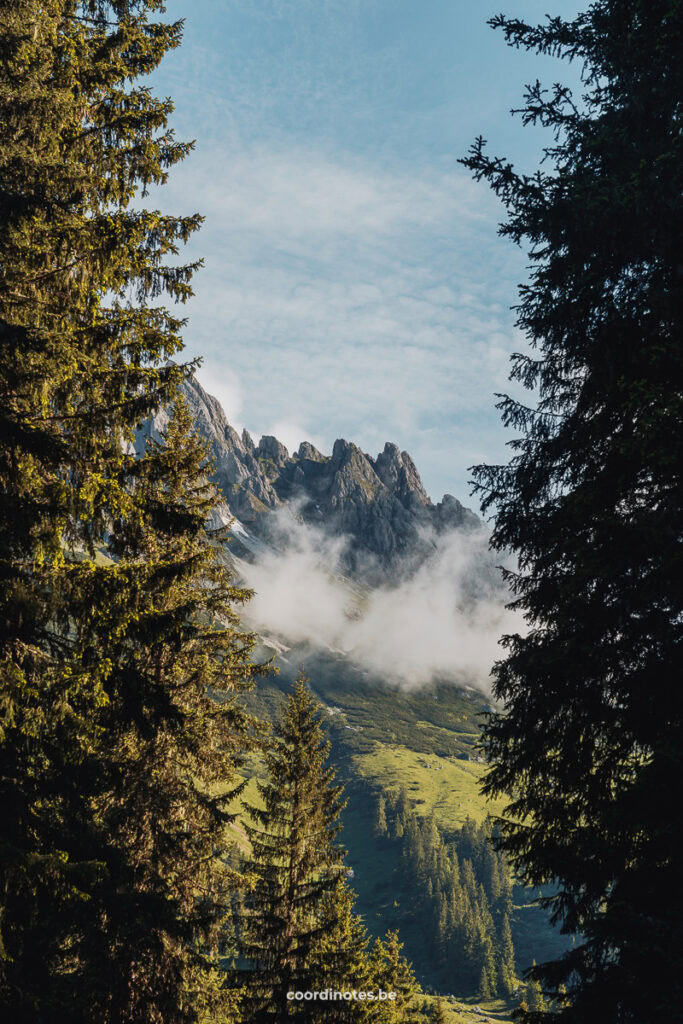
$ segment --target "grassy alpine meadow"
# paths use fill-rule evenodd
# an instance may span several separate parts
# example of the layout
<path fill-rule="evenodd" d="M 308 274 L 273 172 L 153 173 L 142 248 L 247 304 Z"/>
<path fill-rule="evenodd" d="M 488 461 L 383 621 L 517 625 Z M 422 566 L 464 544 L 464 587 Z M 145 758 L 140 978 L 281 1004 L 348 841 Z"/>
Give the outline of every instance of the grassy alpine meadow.
<path fill-rule="evenodd" d="M 501 1024 L 513 1024 L 509 1009 L 502 1000 L 478 1001 L 473 999 L 470 1004 L 454 996 L 448 994 L 441 997 L 442 1005 L 445 1015 L 446 1024 Z M 423 1004 L 426 1011 L 433 1015 L 437 997 L 432 995 L 425 995 Z"/>
<path fill-rule="evenodd" d="M 371 753 L 354 755 L 354 767 L 360 777 L 375 783 L 385 790 L 395 790 L 405 787 L 418 813 L 424 816 L 433 813 L 439 823 L 447 830 L 462 825 L 468 817 L 479 823 L 488 816 L 501 814 L 506 803 L 501 800 L 488 800 L 481 794 L 480 785 L 486 766 L 482 763 L 415 751 L 403 746 L 378 744 Z"/>

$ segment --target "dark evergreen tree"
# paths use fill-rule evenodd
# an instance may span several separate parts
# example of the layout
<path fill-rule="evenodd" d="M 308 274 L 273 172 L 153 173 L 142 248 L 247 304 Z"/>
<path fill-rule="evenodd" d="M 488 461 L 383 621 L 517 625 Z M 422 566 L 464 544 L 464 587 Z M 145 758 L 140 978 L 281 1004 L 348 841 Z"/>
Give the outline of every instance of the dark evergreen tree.
<path fill-rule="evenodd" d="M 444 960 L 447 955 L 449 935 L 451 931 L 449 926 L 448 907 L 444 896 L 441 893 L 436 900 L 433 913 L 436 924 L 434 935 L 434 950 L 436 955 L 439 960 Z"/>
<path fill-rule="evenodd" d="M 492 934 L 493 929 L 488 928 L 479 916 L 479 931 L 477 943 L 477 955 L 487 979 L 487 988 L 490 994 L 489 998 L 497 996 L 497 971 Z"/>
<path fill-rule="evenodd" d="M 527 983 L 525 989 L 525 1002 L 530 1013 L 543 1013 L 546 1009 L 546 1004 L 538 981 L 532 978 Z"/>
<path fill-rule="evenodd" d="M 386 801 L 384 796 L 381 792 L 378 798 L 375 826 L 375 834 L 380 837 L 384 837 L 388 834 L 386 812 Z"/>
<path fill-rule="evenodd" d="M 424 1020 L 417 998 L 419 988 L 411 965 L 402 954 L 403 945 L 397 931 L 389 931 L 384 940 L 378 939 L 373 946 L 370 958 L 370 972 L 375 993 L 380 987 L 385 994 L 394 993 L 396 998 L 372 1004 L 370 1019 L 380 1024 L 416 1024 Z"/>
<path fill-rule="evenodd" d="M 505 914 L 503 918 L 499 943 L 498 969 L 499 987 L 504 995 L 512 996 L 516 989 L 516 974 L 514 948 L 508 914 Z"/>
<path fill-rule="evenodd" d="M 324 898 L 320 913 L 322 927 L 320 940 L 314 952 L 312 973 L 319 979 L 318 986 L 336 992 L 372 991 L 375 983 L 371 976 L 368 952 L 368 935 L 361 919 L 353 910 L 354 896 L 344 881 L 340 879 L 332 893 Z M 313 1018 L 334 1024 L 344 1024 L 368 1019 L 369 1005 L 359 1000 L 349 1001 L 328 998 L 323 1004 L 311 1008 Z"/>
<path fill-rule="evenodd" d="M 472 862 L 470 859 L 465 859 L 462 863 L 462 867 L 461 871 L 462 877 L 462 884 L 472 903 L 476 902 L 477 894 L 477 885 Z"/>
<path fill-rule="evenodd" d="M 485 883 L 488 899 L 493 907 L 498 905 L 502 896 L 502 887 L 501 874 L 498 857 L 490 845 L 486 844 L 484 852 L 485 872 Z"/>
<path fill-rule="evenodd" d="M 501 891 L 499 903 L 499 907 L 502 914 L 509 916 L 512 912 L 513 907 L 512 900 L 512 875 L 505 858 L 501 856 L 499 861 L 499 865 L 501 884 Z"/>
<path fill-rule="evenodd" d="M 247 806 L 253 822 L 245 826 L 253 851 L 246 868 L 255 880 L 246 905 L 247 912 L 242 927 L 242 952 L 253 967 L 244 973 L 248 1021 L 281 1021 L 292 1015 L 314 1020 L 322 1008 L 316 1004 L 287 1001 L 287 992 L 320 989 L 319 963 L 324 935 L 335 927 L 328 914 L 335 904 L 325 900 L 336 888 L 343 871 L 344 851 L 335 841 L 341 829 L 339 816 L 343 807 L 342 790 L 333 784 L 334 771 L 326 764 L 330 745 L 324 738 L 319 718 L 319 706 L 300 674 L 275 729 L 272 745 L 266 752 L 267 780 L 258 784 L 264 807 Z"/>
<path fill-rule="evenodd" d="M 396 816 L 403 819 L 410 810 L 410 803 L 408 795 L 408 791 L 405 784 L 401 784 L 396 795 Z"/>
<path fill-rule="evenodd" d="M 533 177 L 517 173 L 509 163 L 489 155 L 481 138 L 463 163 L 492 186 L 508 209 L 502 235 L 530 246 L 531 277 L 519 292 L 518 323 L 532 350 L 514 357 L 512 377 L 534 393 L 530 406 L 507 396 L 500 400 L 505 423 L 518 432 L 510 464 L 475 469 L 485 509 L 495 510 L 494 546 L 517 553 L 519 570 L 508 574 L 516 608 L 527 616 L 529 631 L 506 638 L 507 656 L 495 667 L 495 694 L 507 709 L 491 718 L 486 729 L 487 793 L 512 798 L 502 840 L 519 877 L 535 887 L 556 879 L 557 891 L 545 901 L 566 931 L 584 936 L 560 961 L 535 968 L 534 975 L 552 997 L 566 982 L 569 1002 L 558 1013 L 563 1021 L 629 1024 L 678 1019 L 683 998 L 683 893 L 678 859 L 683 833 L 683 691 L 678 683 L 682 623 L 681 411 L 683 284 L 680 256 L 683 166 L 681 135 L 683 12 L 682 0 L 597 0 L 573 20 L 551 18 L 538 28 L 501 15 L 493 19 L 511 45 L 578 61 L 582 66 L 583 94 L 575 99 L 567 88 L 530 85 L 522 112 L 524 124 L 541 124 L 555 133 L 542 168 Z"/>
<path fill-rule="evenodd" d="M 171 399 L 188 368 L 167 363 L 180 348 L 181 321 L 154 302 L 165 292 L 175 301 L 187 298 L 194 265 L 172 265 L 179 246 L 199 225 L 200 217 L 175 218 L 133 203 L 140 188 L 165 182 L 167 170 L 189 151 L 165 126 L 171 102 L 157 100 L 140 82 L 180 40 L 180 24 L 149 21 L 163 6 L 158 1 L 20 0 L 0 5 L 0 568 L 0 798 L 3 808 L 3 841 L 0 845 L 0 1001 L 8 1020 L 111 1024 L 133 1019 L 176 1024 L 230 1011 L 214 967 L 216 932 L 228 879 L 220 858 L 226 818 L 221 800 L 208 795 L 212 783 L 229 790 L 232 755 L 243 743 L 244 724 L 235 708 L 210 702 L 205 689 L 234 690 L 248 674 L 248 639 L 236 631 L 231 605 L 242 598 L 214 557 L 203 526 L 213 500 L 197 467 L 205 459 L 177 421 L 172 430 L 177 466 L 157 450 L 138 460 L 130 450 L 137 421 Z"/>
<path fill-rule="evenodd" d="M 236 699 L 255 671 L 248 661 L 253 639 L 239 630 L 235 608 L 247 595 L 234 586 L 216 538 L 205 527 L 218 498 L 207 480 L 206 444 L 192 429 L 192 419 L 184 401 L 178 400 L 162 441 L 149 443 L 144 457 L 138 461 L 131 493 L 140 512 L 133 522 L 114 521 L 108 549 L 117 558 L 111 575 L 93 574 L 90 583 L 92 615 L 75 624 L 75 648 L 112 661 L 99 722 L 106 745 L 89 766 L 98 777 L 89 794 L 98 812 L 87 822 L 91 856 L 108 867 L 107 881 L 93 890 L 82 914 L 80 948 L 99 963 L 97 978 L 101 988 L 90 997 L 92 1019 L 169 1021 L 220 1020 L 233 1004 L 217 965 L 226 907 L 239 878 L 226 862 L 228 805 L 239 789 L 234 778 L 235 756 L 245 749 L 249 722 Z"/>

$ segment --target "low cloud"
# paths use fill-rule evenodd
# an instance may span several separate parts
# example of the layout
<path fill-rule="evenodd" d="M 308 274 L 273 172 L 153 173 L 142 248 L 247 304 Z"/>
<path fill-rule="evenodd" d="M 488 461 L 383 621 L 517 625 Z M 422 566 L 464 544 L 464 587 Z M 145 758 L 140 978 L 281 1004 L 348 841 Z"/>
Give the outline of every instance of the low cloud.
<path fill-rule="evenodd" d="M 488 691 L 491 666 L 502 653 L 498 643 L 502 634 L 520 629 L 521 619 L 505 608 L 505 593 L 488 547 L 488 533 L 455 531 L 444 535 L 424 535 L 432 551 L 410 578 L 399 583 L 370 589 L 354 585 L 338 571 L 346 540 L 331 537 L 303 523 L 288 510 L 278 514 L 280 534 L 284 541 L 279 550 L 266 549 L 253 564 L 239 563 L 240 572 L 255 594 L 246 611 L 247 624 L 258 631 L 280 635 L 290 646 L 304 645 L 341 652 L 374 676 L 408 687 L 418 687 L 440 678 Z"/>

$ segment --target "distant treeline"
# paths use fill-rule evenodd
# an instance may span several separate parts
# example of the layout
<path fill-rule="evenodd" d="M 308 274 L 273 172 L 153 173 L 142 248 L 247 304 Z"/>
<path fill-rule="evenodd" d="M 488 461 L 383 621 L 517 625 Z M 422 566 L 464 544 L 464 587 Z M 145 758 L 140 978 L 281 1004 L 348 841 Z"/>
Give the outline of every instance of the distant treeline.
<path fill-rule="evenodd" d="M 421 895 L 417 908 L 416 927 L 421 930 L 432 958 L 443 974 L 449 977 L 454 990 L 477 994 L 483 999 L 497 995 L 508 997 L 516 991 L 515 955 L 510 920 L 512 909 L 512 878 L 505 859 L 492 845 L 493 825 L 489 818 L 479 826 L 469 818 L 459 830 L 446 836 L 440 829 L 433 815 L 424 818 L 411 808 L 405 789 L 379 795 L 376 819 L 377 834 L 401 845 L 400 866 L 406 884 L 418 889 Z"/>

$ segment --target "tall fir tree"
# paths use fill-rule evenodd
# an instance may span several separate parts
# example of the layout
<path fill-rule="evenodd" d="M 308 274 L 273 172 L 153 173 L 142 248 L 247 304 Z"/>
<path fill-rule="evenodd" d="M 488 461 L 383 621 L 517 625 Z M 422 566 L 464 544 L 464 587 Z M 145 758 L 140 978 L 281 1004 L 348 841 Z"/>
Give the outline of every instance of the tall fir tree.
<path fill-rule="evenodd" d="M 533 1014 L 538 1014 L 543 1013 L 546 1009 L 546 1005 L 539 982 L 535 978 L 531 978 L 527 983 L 525 987 L 525 1002 L 529 1012 Z"/>
<path fill-rule="evenodd" d="M 96 990 L 90 995 L 90 1016 L 100 1020 L 227 1021 L 235 1002 L 219 970 L 219 950 L 227 904 L 240 876 L 227 865 L 229 804 L 240 788 L 235 778 L 235 759 L 247 748 L 250 722 L 237 699 L 257 670 L 249 661 L 254 639 L 240 630 L 236 610 L 248 595 L 234 585 L 220 550 L 221 529 L 212 535 L 205 525 L 217 503 L 216 490 L 207 482 L 207 446 L 194 431 L 188 406 L 179 398 L 162 439 L 149 442 L 144 456 L 137 461 L 132 493 L 140 513 L 134 521 L 114 521 L 108 546 L 116 562 L 109 574 L 88 574 L 91 615 L 75 623 L 77 648 L 111 662 L 99 724 L 107 744 L 87 764 L 97 779 L 87 793 L 96 812 L 83 822 L 91 856 L 108 867 L 106 881 L 92 890 L 81 921 L 80 956 L 97 957 Z"/>
<path fill-rule="evenodd" d="M 492 998 L 493 994 L 490 983 L 489 977 L 489 973 L 485 964 L 481 967 L 481 971 L 478 992 L 478 998 L 484 1001 L 488 1001 Z"/>
<path fill-rule="evenodd" d="M 202 787 L 213 778 L 228 787 L 230 753 L 242 745 L 243 725 L 236 711 L 208 704 L 206 685 L 231 690 L 247 674 L 248 638 L 239 638 L 229 606 L 240 597 L 213 561 L 199 522 L 212 503 L 193 494 L 197 478 L 182 479 L 159 453 L 137 460 L 131 451 L 135 425 L 155 408 L 172 400 L 188 368 L 167 362 L 181 347 L 182 321 L 154 302 L 163 294 L 184 301 L 196 265 L 172 265 L 179 247 L 201 223 L 198 216 L 176 218 L 134 204 L 139 191 L 165 182 L 168 170 L 190 150 L 166 128 L 171 102 L 157 99 L 140 82 L 181 39 L 181 24 L 149 20 L 164 7 L 156 0 L 18 2 L 0 4 L 0 568 L 0 797 L 3 807 L 3 841 L 0 847 L 0 999 L 8 1019 L 24 1022 L 195 1021 L 222 1001 L 211 956 L 224 873 L 216 854 L 221 850 L 224 812 Z M 220 643 L 214 635 L 215 596 L 221 606 Z M 220 647 L 222 662 L 211 668 L 207 659 Z M 203 747 L 196 732 L 207 726 L 210 738 Z M 159 546 L 149 540 L 158 528 Z"/>
<path fill-rule="evenodd" d="M 505 996 L 513 996 L 516 989 L 516 974 L 514 948 L 508 914 L 505 913 L 502 920 L 499 948 L 498 968 L 499 988 Z"/>
<path fill-rule="evenodd" d="M 388 833 L 386 813 L 386 800 L 383 794 L 381 792 L 378 798 L 375 822 L 374 828 L 375 834 L 379 837 L 386 837 Z"/>
<path fill-rule="evenodd" d="M 403 945 L 398 932 L 389 930 L 383 940 L 378 938 L 373 945 L 370 957 L 370 972 L 375 993 L 380 987 L 385 994 L 393 994 L 394 998 L 371 1004 L 370 1019 L 378 1024 L 419 1024 L 424 1020 L 418 998 L 420 989 L 411 965 L 402 954 Z"/>
<path fill-rule="evenodd" d="M 563 1022 L 639 1024 L 679 1018 L 683 994 L 683 892 L 678 861 L 683 832 L 683 692 L 678 683 L 682 623 L 681 409 L 683 286 L 680 263 L 683 165 L 681 126 L 683 3 L 679 0 L 596 0 L 572 21 L 554 16 L 538 27 L 502 15 L 491 20 L 512 46 L 578 61 L 582 67 L 582 97 L 574 99 L 566 87 L 529 86 L 522 111 L 523 123 L 541 125 L 555 133 L 542 169 L 532 176 L 517 173 L 509 163 L 489 155 L 481 138 L 463 163 L 492 186 L 509 211 L 501 234 L 530 248 L 530 280 L 519 289 L 518 322 L 533 351 L 514 356 L 512 377 L 535 395 L 531 404 L 501 396 L 504 423 L 518 431 L 509 465 L 478 467 L 475 472 L 485 509 L 495 511 L 493 546 L 517 553 L 519 569 L 508 574 L 516 608 L 527 616 L 528 631 L 505 638 L 507 654 L 495 667 L 495 694 L 506 710 L 491 717 L 484 736 L 490 768 L 485 792 L 512 799 L 502 839 L 520 878 L 534 886 L 556 880 L 558 890 L 545 901 L 565 931 L 583 936 L 561 960 L 534 968 L 534 976 L 552 997 L 566 984 L 567 998 L 557 1014 Z"/>
<path fill-rule="evenodd" d="M 341 787 L 334 784 L 334 772 L 328 765 L 329 743 L 325 740 L 319 716 L 320 706 L 307 687 L 307 679 L 300 673 L 274 731 L 272 744 L 266 753 L 267 780 L 257 783 L 263 806 L 247 806 L 252 822 L 245 825 L 253 853 L 246 867 L 253 879 L 242 928 L 242 953 L 252 966 L 244 975 L 248 1019 L 254 1023 L 283 1020 L 293 1015 L 313 1020 L 322 1012 L 318 1003 L 296 1003 L 286 998 L 289 991 L 312 991 L 321 988 L 320 958 L 325 952 L 324 936 L 336 927 L 329 914 L 336 904 L 329 901 L 343 873 L 344 850 L 335 842 L 342 828 L 338 818 L 344 805 Z M 335 974 L 343 973 L 343 964 L 336 964 Z"/>
<path fill-rule="evenodd" d="M 370 973 L 371 969 L 368 951 L 368 935 L 362 920 L 354 911 L 354 896 L 344 880 L 340 879 L 332 893 L 325 897 L 319 911 L 322 925 L 320 941 L 316 945 L 313 957 L 313 973 L 323 988 L 335 992 L 372 991 L 375 982 Z M 351 1024 L 369 1019 L 369 1004 L 360 1000 L 350 1001 L 329 998 L 316 1009 L 317 1019 L 334 1024 Z"/>
<path fill-rule="evenodd" d="M 486 989 L 489 993 L 488 997 L 482 996 L 482 998 L 494 998 L 497 994 L 497 970 L 491 932 L 482 920 L 481 914 L 479 914 L 477 923 L 478 931 L 476 943 L 477 958 L 481 966 L 482 973 L 480 977 L 486 976 Z"/>

